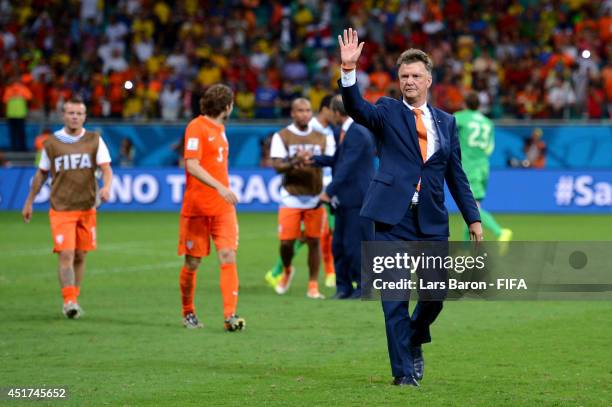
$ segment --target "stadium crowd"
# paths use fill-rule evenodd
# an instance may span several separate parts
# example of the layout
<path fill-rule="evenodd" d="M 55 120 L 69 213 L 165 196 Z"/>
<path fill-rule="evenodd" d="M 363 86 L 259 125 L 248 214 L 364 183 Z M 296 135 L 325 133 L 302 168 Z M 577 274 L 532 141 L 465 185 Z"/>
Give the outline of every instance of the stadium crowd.
<path fill-rule="evenodd" d="M 304 0 L 294 1 L 227 0 L 222 2 L 187 0 L 171 2 L 165 0 L 71 1 L 72 6 L 57 0 L 0 1 L 0 115 L 8 117 L 11 97 L 26 99 L 30 117 L 41 118 L 59 113 L 63 102 L 76 93 L 82 96 L 89 107 L 89 117 L 177 120 L 197 115 L 199 98 L 207 87 L 220 81 L 232 85 L 236 92 L 234 115 L 243 119 L 288 117 L 290 101 L 300 95 L 309 98 L 315 111 L 324 95 L 336 90 L 339 73 L 336 36 L 344 26 L 356 27 L 366 44 L 357 79 L 367 100 L 374 101 L 383 95 L 400 96 L 394 84 L 396 57 L 408 47 L 421 48 L 431 55 L 435 65 L 432 103 L 449 112 L 460 110 L 467 90 L 478 91 L 482 112 L 493 118 L 609 118 L 612 114 L 612 0 L 486 0 L 336 1 Z"/>

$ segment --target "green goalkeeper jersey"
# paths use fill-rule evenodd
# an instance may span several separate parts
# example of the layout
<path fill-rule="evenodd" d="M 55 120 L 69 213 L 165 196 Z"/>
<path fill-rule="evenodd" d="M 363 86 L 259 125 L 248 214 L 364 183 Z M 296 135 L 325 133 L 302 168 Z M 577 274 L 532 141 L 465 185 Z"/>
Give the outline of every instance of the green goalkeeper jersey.
<path fill-rule="evenodd" d="M 469 173 L 472 169 L 478 169 L 483 167 L 488 169 L 489 163 L 489 157 L 492 153 L 494 149 L 494 129 L 493 122 L 477 110 L 470 110 L 466 109 L 455 113 L 460 141 L 462 158 L 462 165 L 465 171 Z"/>

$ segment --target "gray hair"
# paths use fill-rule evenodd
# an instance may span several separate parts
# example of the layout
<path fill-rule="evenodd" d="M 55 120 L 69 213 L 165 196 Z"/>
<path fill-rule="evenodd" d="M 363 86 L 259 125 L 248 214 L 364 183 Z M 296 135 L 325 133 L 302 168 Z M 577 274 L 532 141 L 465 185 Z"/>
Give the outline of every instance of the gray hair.
<path fill-rule="evenodd" d="M 417 62 L 422 62 L 425 66 L 428 72 L 431 74 L 433 69 L 433 63 L 431 59 L 428 54 L 423 51 L 419 49 L 412 48 L 405 51 L 401 54 L 397 60 L 396 65 L 397 69 L 403 64 L 409 64 Z"/>
<path fill-rule="evenodd" d="M 337 112 L 343 116 L 347 116 L 347 113 L 345 109 L 341 95 L 335 95 L 332 100 L 330 107 L 333 112 Z"/>

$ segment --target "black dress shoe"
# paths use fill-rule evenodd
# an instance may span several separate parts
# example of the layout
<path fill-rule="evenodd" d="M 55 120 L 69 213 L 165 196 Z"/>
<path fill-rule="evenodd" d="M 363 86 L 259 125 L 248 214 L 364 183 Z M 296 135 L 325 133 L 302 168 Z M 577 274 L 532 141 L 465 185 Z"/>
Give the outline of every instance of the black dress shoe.
<path fill-rule="evenodd" d="M 361 299 L 361 291 L 360 289 L 356 289 L 350 296 L 350 299 Z"/>
<path fill-rule="evenodd" d="M 343 293 L 339 292 L 341 293 L 337 293 L 331 298 L 338 300 L 347 299 L 351 297 L 351 294 L 345 293 Z"/>
<path fill-rule="evenodd" d="M 411 348 L 411 352 L 413 360 L 413 365 L 414 375 L 415 379 L 419 381 L 422 380 L 424 373 L 424 361 L 423 354 L 421 346 L 415 346 Z"/>
<path fill-rule="evenodd" d="M 401 377 L 394 377 L 392 384 L 398 386 L 408 386 L 419 387 L 419 384 L 417 380 L 412 376 L 403 376 Z"/>

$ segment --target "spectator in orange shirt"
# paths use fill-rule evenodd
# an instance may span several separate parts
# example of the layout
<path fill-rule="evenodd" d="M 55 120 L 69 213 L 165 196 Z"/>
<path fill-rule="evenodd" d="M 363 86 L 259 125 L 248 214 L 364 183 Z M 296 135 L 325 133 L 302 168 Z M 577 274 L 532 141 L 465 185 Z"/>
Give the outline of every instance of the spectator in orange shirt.
<path fill-rule="evenodd" d="M 55 78 L 55 82 L 50 85 L 48 93 L 49 105 L 49 109 L 56 115 L 62 116 L 63 106 L 64 102 L 70 99 L 72 92 L 66 83 L 65 76 L 60 76 Z"/>
<path fill-rule="evenodd" d="M 364 99 L 373 104 L 377 102 L 379 98 L 380 98 L 386 95 L 386 93 L 378 88 L 373 84 L 371 83 L 367 89 L 365 91 L 363 95 Z"/>
<path fill-rule="evenodd" d="M 108 98 L 110 105 L 110 116 L 116 118 L 122 117 L 125 91 L 124 90 L 124 84 L 123 75 L 119 72 L 111 72 L 109 76 L 109 81 L 110 89 L 108 93 Z"/>
<path fill-rule="evenodd" d="M 459 85 L 460 81 L 460 77 L 458 75 L 453 78 L 451 82 L 447 88 L 448 108 L 448 112 L 451 113 L 461 110 L 464 103 L 464 99 L 461 87 Z"/>
<path fill-rule="evenodd" d="M 531 137 L 525 141 L 524 147 L 524 151 L 526 158 L 527 167 L 540 169 L 544 168 L 546 159 L 546 144 L 541 138 L 543 133 L 540 128 L 535 128 L 532 133 Z"/>
<path fill-rule="evenodd" d="M 436 104 L 440 106 L 441 109 L 450 113 L 453 113 L 461 109 L 463 105 L 463 95 L 460 87 L 456 84 L 460 82 L 460 78 L 456 75 L 451 78 L 450 72 L 447 72 L 440 83 L 433 86 L 432 97 Z"/>
<path fill-rule="evenodd" d="M 46 105 L 45 107 L 46 99 L 47 87 L 45 83 L 45 75 L 43 72 L 38 80 L 32 77 L 32 75 L 27 75 L 30 79 L 27 85 L 30 90 L 32 94 L 32 98 L 29 105 L 29 113 L 31 118 L 36 119 L 41 119 L 45 117 L 46 111 Z"/>
<path fill-rule="evenodd" d="M 518 114 L 520 118 L 532 118 L 536 116 L 536 114 L 542 110 L 541 94 L 534 86 L 531 82 L 526 85 L 524 89 L 518 92 L 516 100 L 517 102 L 517 108 Z"/>
<path fill-rule="evenodd" d="M 92 85 L 92 95 L 91 110 L 92 116 L 97 117 L 103 116 L 103 106 L 106 100 L 106 88 L 104 85 L 102 75 L 98 73 L 93 75 L 91 83 Z"/>
<path fill-rule="evenodd" d="M 563 67 L 570 67 L 574 62 L 573 58 L 569 55 L 563 52 L 563 50 L 558 47 L 556 47 L 555 51 L 550 57 L 546 63 L 544 73 L 547 74 L 552 69 Z"/>
<path fill-rule="evenodd" d="M 381 91 L 386 93 L 387 90 L 391 81 L 391 77 L 387 70 L 385 70 L 383 64 L 378 60 L 374 60 L 374 68 L 372 72 L 369 76 L 370 82 L 376 86 Z"/>
<path fill-rule="evenodd" d="M 18 76 L 15 76 L 10 79 L 9 84 L 5 89 L 3 97 L 3 102 L 6 107 L 6 115 L 8 123 L 12 151 L 26 151 L 26 141 L 25 126 L 28 113 L 28 103 L 32 98 L 32 93 L 20 80 Z"/>

